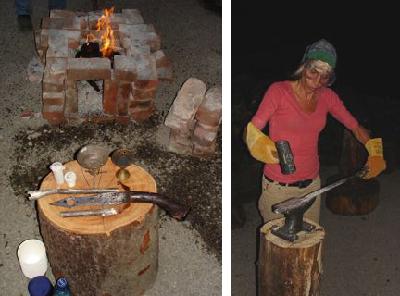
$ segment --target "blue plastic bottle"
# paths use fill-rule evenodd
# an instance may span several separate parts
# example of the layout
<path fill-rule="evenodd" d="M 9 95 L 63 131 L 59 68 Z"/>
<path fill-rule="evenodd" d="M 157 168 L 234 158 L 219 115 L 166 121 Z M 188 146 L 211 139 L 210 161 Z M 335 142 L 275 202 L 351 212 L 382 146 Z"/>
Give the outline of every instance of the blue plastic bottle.
<path fill-rule="evenodd" d="M 67 278 L 61 277 L 57 279 L 55 288 L 53 296 L 70 296 L 72 295 L 70 291 L 69 285 L 66 279 Z"/>
<path fill-rule="evenodd" d="M 52 284 L 49 279 L 45 276 L 37 276 L 39 277 L 35 277 L 30 280 L 28 285 L 28 289 L 30 296 L 51 296 L 53 293 L 53 288 Z"/>

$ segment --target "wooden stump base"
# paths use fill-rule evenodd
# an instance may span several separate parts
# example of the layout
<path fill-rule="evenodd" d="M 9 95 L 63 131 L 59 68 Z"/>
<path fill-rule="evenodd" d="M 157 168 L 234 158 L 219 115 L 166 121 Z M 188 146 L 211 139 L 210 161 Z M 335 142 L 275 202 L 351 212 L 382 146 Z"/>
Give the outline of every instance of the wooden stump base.
<path fill-rule="evenodd" d="M 326 206 L 333 214 L 347 216 L 351 216 L 366 215 L 373 211 L 379 204 L 379 196 L 380 188 L 379 181 L 375 178 L 367 180 L 357 178 L 348 181 L 344 184 L 328 192 L 326 196 Z M 355 136 L 349 130 L 345 129 L 343 135 L 342 150 L 339 165 L 339 174 L 328 178 L 328 184 L 341 178 L 351 176 L 360 170 L 365 165 L 368 158 L 368 153 L 363 144 L 356 140 Z"/>
<path fill-rule="evenodd" d="M 153 204 L 130 204 L 120 205 L 122 212 L 115 216 L 103 217 L 76 217 L 62 218 L 58 213 L 69 209 L 51 205 L 50 203 L 67 197 L 67 195 L 56 194 L 47 196 L 38 200 L 38 212 L 41 232 L 46 249 L 49 262 L 55 277 L 65 276 L 69 282 L 73 295 L 92 296 L 125 296 L 141 295 L 152 286 L 156 278 L 158 263 L 158 207 Z M 77 184 L 74 189 L 87 189 L 98 182 L 93 178 L 100 180 L 98 188 L 120 187 L 114 174 L 118 169 L 109 159 L 107 163 L 101 170 L 100 175 L 93 177 L 74 161 L 64 164 L 66 171 L 74 171 L 78 177 Z M 131 174 L 130 181 L 124 184 L 134 190 L 156 192 L 156 182 L 145 170 L 136 166 L 131 166 L 127 168 Z M 51 172 L 42 182 L 41 189 L 52 189 L 56 188 L 54 177 Z M 81 210 L 98 209 L 100 206 L 85 206 L 69 210 Z M 60 188 L 67 189 L 66 184 Z"/>
<path fill-rule="evenodd" d="M 345 216 L 355 216 L 366 215 L 372 212 L 379 204 L 380 183 L 377 179 L 364 180 L 362 179 L 353 179 L 338 187 L 333 189 L 327 193 L 325 201 L 327 207 L 333 214 Z M 330 179 L 335 180 L 339 179 L 338 175 L 328 179 L 328 183 L 331 183 Z"/>
<path fill-rule="evenodd" d="M 284 240 L 276 236 L 271 233 L 271 228 L 276 226 L 281 227 L 284 223 L 284 218 L 269 221 L 260 230 L 260 245 L 258 270 L 259 292 L 259 296 L 276 296 L 280 295 L 291 296 L 311 296 L 319 295 L 319 287 L 320 275 L 322 271 L 321 259 L 322 243 L 325 232 L 320 226 L 311 220 L 305 219 L 305 221 L 316 226 L 316 230 L 309 233 L 303 232 L 299 232 L 299 239 L 294 242 Z"/>

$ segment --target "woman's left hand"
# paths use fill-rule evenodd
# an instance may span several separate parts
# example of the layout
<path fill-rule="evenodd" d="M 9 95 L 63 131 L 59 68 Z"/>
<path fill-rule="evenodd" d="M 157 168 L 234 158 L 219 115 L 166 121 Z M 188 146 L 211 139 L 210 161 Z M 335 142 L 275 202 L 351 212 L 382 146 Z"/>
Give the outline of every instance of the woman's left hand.
<path fill-rule="evenodd" d="M 366 129 L 360 125 L 355 129 L 353 130 L 352 131 L 354 135 L 358 141 L 365 145 L 370 139 L 370 131 Z"/>
<path fill-rule="evenodd" d="M 383 172 L 386 168 L 386 163 L 383 156 L 383 146 L 382 139 L 380 138 L 375 138 L 368 141 L 365 146 L 369 154 L 367 162 L 364 168 L 366 173 L 362 178 L 364 179 L 368 179 L 376 177 Z"/>

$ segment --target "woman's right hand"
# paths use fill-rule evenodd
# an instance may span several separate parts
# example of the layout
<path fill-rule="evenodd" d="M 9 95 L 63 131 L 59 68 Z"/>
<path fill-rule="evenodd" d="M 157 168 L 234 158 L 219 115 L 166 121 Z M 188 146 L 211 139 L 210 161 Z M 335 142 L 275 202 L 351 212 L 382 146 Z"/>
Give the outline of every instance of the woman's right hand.
<path fill-rule="evenodd" d="M 245 130 L 244 135 L 244 139 L 251 155 L 256 159 L 264 163 L 269 164 L 278 164 L 279 162 L 277 150 L 274 142 L 270 138 L 255 127 L 253 123 L 249 122 Z"/>

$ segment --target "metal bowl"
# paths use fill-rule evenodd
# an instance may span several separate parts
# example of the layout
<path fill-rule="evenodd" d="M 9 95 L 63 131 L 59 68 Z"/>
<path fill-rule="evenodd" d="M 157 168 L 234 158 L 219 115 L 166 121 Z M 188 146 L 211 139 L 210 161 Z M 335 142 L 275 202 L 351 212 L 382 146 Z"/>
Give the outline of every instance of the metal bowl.
<path fill-rule="evenodd" d="M 133 163 L 134 155 L 132 151 L 128 149 L 121 148 L 113 151 L 111 155 L 111 160 L 113 163 L 121 168 L 127 167 Z"/>
<path fill-rule="evenodd" d="M 102 146 L 94 144 L 89 144 L 82 147 L 77 154 L 77 161 L 80 166 L 89 170 L 95 170 L 105 165 L 108 159 L 109 152 L 108 149 Z"/>
<path fill-rule="evenodd" d="M 132 151 L 127 149 L 121 148 L 112 152 L 111 156 L 111 160 L 116 166 L 120 167 L 116 174 L 117 179 L 122 182 L 130 178 L 130 172 L 126 169 L 124 169 L 133 163 L 134 155 Z"/>

